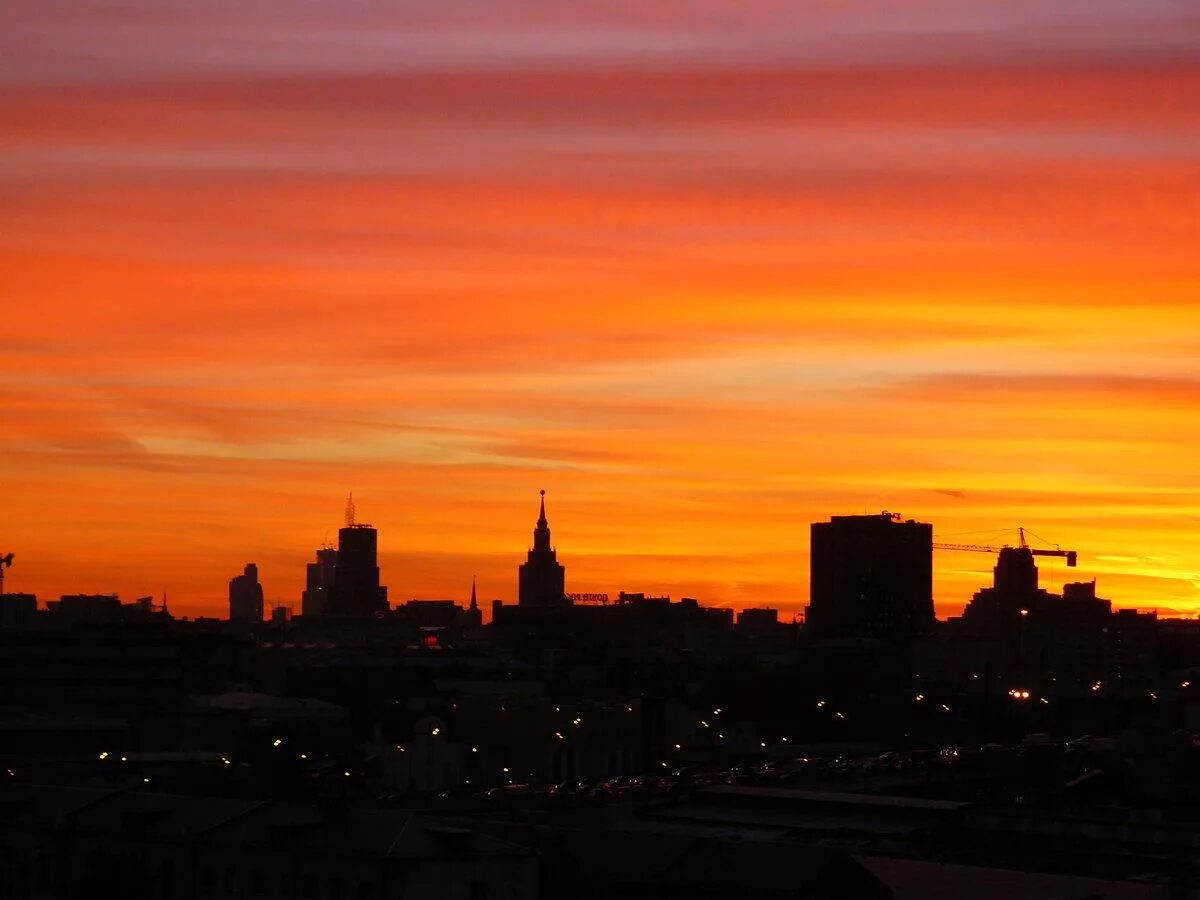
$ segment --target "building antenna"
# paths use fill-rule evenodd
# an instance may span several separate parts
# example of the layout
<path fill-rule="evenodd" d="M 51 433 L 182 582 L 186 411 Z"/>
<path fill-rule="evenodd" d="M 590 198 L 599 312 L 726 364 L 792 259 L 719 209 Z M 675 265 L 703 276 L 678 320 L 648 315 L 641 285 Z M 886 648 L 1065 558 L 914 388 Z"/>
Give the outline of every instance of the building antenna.
<path fill-rule="evenodd" d="M 345 523 L 346 527 L 353 527 L 356 523 L 356 511 L 352 491 L 348 497 L 345 509 Z"/>

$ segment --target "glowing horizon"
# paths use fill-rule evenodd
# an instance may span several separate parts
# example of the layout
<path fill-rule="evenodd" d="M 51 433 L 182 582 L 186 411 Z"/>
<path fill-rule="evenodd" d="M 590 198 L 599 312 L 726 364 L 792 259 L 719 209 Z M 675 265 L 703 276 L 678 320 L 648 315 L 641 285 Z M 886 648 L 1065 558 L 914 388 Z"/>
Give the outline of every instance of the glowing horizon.
<path fill-rule="evenodd" d="M 224 614 L 228 579 L 257 561 L 268 600 L 298 606 L 306 562 L 336 531 L 348 491 L 380 533 L 381 567 L 394 604 L 413 597 L 467 598 L 476 573 L 481 600 L 512 600 L 542 487 L 571 592 L 648 591 L 730 606 L 773 605 L 791 613 L 807 603 L 808 525 L 834 515 L 891 511 L 934 524 L 936 537 L 1025 527 L 1081 554 L 1078 570 L 1043 568 L 1048 586 L 1095 577 L 1116 606 L 1200 613 L 1200 205 L 1200 19 L 1185 1 L 840 3 L 653 3 L 443 2 L 264 4 L 42 4 L 17 0 L 0 43 L 2 329 L 0 333 L 0 551 L 17 554 L 5 585 L 51 600 L 64 593 L 166 594 L 179 614 Z M 954 614 L 991 576 L 987 555 L 938 553 L 934 571 L 939 615 Z"/>

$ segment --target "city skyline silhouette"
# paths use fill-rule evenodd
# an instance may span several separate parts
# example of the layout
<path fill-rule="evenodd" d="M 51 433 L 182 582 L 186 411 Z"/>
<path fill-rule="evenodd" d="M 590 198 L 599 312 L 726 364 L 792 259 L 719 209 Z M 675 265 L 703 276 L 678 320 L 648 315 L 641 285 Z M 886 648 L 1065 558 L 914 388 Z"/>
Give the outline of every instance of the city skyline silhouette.
<path fill-rule="evenodd" d="M 0 50 L 0 897 L 40 900 L 904 900 L 1200 900 L 1200 14 L 1195 0 L 651 0 L 304 0 L 7 0 Z"/>
<path fill-rule="evenodd" d="M 941 618 L 959 614 L 971 596 L 989 578 L 996 556 L 1003 547 L 1024 546 L 1027 530 L 1022 527 L 950 534 L 958 543 L 947 543 L 940 532 L 934 532 L 931 576 L 933 585 L 952 583 L 944 577 L 938 578 L 939 571 L 952 570 L 967 587 L 963 596 L 940 597 L 935 586 L 928 591 L 935 601 L 936 615 Z M 282 607 L 297 615 L 301 614 L 306 590 L 312 586 L 312 555 L 337 547 L 337 542 L 330 544 L 327 537 L 302 562 L 289 570 L 267 573 L 261 578 L 258 619 L 269 615 L 272 609 Z M 485 571 L 495 581 L 484 584 L 484 596 L 488 601 L 519 602 L 523 574 L 511 572 L 521 553 L 513 552 L 510 559 L 495 560 L 461 555 L 457 564 L 467 565 L 470 572 L 470 594 L 476 593 L 480 571 Z M 801 615 L 808 604 L 810 588 L 807 568 L 811 554 L 808 544 L 809 526 L 805 525 L 800 531 L 804 536 L 804 548 L 794 556 L 803 562 L 805 571 L 798 572 L 793 593 L 782 598 L 768 594 L 746 597 L 743 604 L 737 605 L 700 596 L 705 605 L 738 609 L 773 606 L 790 615 Z M 644 590 L 652 593 L 696 596 L 699 592 L 689 590 L 689 584 L 654 581 L 635 583 L 619 575 L 611 582 L 572 582 L 569 589 L 563 588 L 560 573 L 558 586 L 542 588 L 542 594 L 601 596 L 614 596 L 624 590 Z M 352 493 L 345 503 L 344 524 L 351 529 L 368 529 L 371 534 L 371 559 L 379 559 L 375 580 L 387 581 L 387 560 L 403 562 L 403 554 L 388 550 L 388 535 L 371 523 L 354 520 L 356 507 Z M 176 614 L 201 617 L 225 617 L 229 612 L 220 573 L 216 573 L 218 582 L 206 590 L 218 600 L 200 606 L 193 598 L 174 596 L 173 601 Z M 1068 554 L 1056 551 L 1034 550 L 1052 556 L 1072 556 L 1071 562 L 1062 566 L 1043 566 L 1044 587 L 1054 588 L 1088 573 L 1093 581 L 1099 580 L 1088 553 L 1084 552 L 1085 564 L 1079 571 L 1067 571 L 1075 566 L 1075 550 Z M 464 599 L 464 584 L 453 585 L 450 590 L 439 592 L 401 581 L 394 584 L 393 603 L 401 603 L 407 599 L 447 598 L 459 601 Z M 538 491 L 541 505 L 529 549 L 529 562 L 550 548 L 545 505 L 547 490 Z M 96 583 L 79 585 L 61 593 L 122 594 L 117 590 Z M 1157 604 L 1141 607 L 1116 594 L 1115 598 L 1124 608 L 1143 608 L 1171 616 L 1177 611 Z M 990 556 L 976 560 L 975 564 L 961 562 L 957 550 L 986 551 Z M 125 593 L 126 597 L 152 595 L 167 597 L 168 590 L 146 590 L 144 585 L 138 590 Z M 9 574 L 10 590 L 38 595 L 32 586 L 14 587 Z M 988 538 L 990 546 L 962 543 L 968 539 Z M 258 564 L 256 560 L 246 564 L 255 566 L 254 583 L 260 583 Z M 387 592 L 385 588 L 378 608 L 387 609 Z M 886 519 L 901 515 L 884 511 L 878 515 Z M 58 595 L 43 592 L 42 599 L 49 599 Z M 863 512 L 849 514 L 870 517 L 876 514 Z M 332 585 L 334 577 L 331 569 L 326 577 Z M 546 535 L 539 545 L 539 534 L 544 528 Z M 831 513 L 836 517 L 847 515 L 843 511 Z M 1106 584 L 1104 591 L 1114 593 Z M 555 565 L 552 555 L 548 565 Z"/>
<path fill-rule="evenodd" d="M 1028 525 L 1087 549 L 1098 577 L 1135 606 L 1200 611 L 1200 546 L 1196 534 L 1197 284 L 1195 23 L 1173 3 L 983 4 L 954 0 L 922 10 L 874 4 L 632 9 L 501 3 L 476 23 L 482 44 L 451 9 L 382 11 L 315 1 L 293 15 L 267 3 L 251 18 L 218 3 L 141 16 L 137 2 L 100 21 L 74 0 L 47 7 L 19 0 L 4 41 L 6 160 L 0 246 L 7 274 L 0 375 L 4 542 L 22 543 L 18 582 L 50 595 L 97 583 L 125 594 L 167 591 L 198 610 L 218 608 L 224 574 L 253 556 L 268 573 L 292 571 L 339 518 L 340 497 L 358 485 L 389 540 L 384 563 L 421 594 L 452 595 L 464 575 L 445 555 L 462 552 L 499 583 L 529 488 L 553 487 L 580 584 L 655 583 L 729 605 L 790 601 L 806 524 L 830 514 L 904 509 L 952 534 Z M 938 597 L 966 596 L 977 574 L 965 559 L 938 584 Z"/>

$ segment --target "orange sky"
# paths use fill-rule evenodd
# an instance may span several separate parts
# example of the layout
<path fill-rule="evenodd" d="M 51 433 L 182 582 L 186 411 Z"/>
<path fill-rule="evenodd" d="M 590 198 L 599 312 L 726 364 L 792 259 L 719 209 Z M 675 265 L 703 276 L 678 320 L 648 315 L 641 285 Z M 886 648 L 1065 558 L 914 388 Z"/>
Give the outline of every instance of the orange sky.
<path fill-rule="evenodd" d="M 382 565 L 394 599 L 467 596 L 474 572 L 483 597 L 511 600 L 543 486 L 570 591 L 658 591 L 714 604 L 802 606 L 807 599 L 808 523 L 836 514 L 902 510 L 952 540 L 999 542 L 1017 524 L 1082 553 L 1079 572 L 1119 605 L 1200 612 L 1200 12 L 1186 0 L 904 2 L 467 2 L 153 3 L 15 2 L 0 41 L 0 549 L 18 555 L 7 586 L 49 597 L 80 591 L 168 594 L 177 613 L 224 613 L 228 578 L 256 560 L 269 600 L 297 604 L 306 560 L 337 529 L 347 491 L 381 531 Z M 986 554 L 937 554 L 938 611 L 951 615 L 991 576 Z M 1060 585 L 1068 572 L 1046 563 L 1047 582 Z"/>

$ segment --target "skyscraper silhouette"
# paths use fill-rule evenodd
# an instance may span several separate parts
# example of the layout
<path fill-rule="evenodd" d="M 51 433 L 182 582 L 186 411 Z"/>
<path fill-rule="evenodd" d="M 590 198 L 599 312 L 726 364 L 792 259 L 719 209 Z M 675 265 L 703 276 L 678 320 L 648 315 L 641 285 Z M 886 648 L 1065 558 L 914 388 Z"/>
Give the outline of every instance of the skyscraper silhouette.
<path fill-rule="evenodd" d="M 302 615 L 307 616 L 318 616 L 325 613 L 328 602 L 330 590 L 335 582 L 338 551 L 330 546 L 318 549 L 316 562 L 307 563 L 306 578 L 306 586 L 302 596 Z"/>
<path fill-rule="evenodd" d="M 263 622 L 264 599 L 263 590 L 258 580 L 258 570 L 256 564 L 250 563 L 245 566 L 244 573 L 231 579 L 229 587 L 229 617 L 231 621 L 252 622 Z"/>
<path fill-rule="evenodd" d="M 885 512 L 877 515 L 832 517 L 830 522 L 811 525 L 811 597 L 806 622 L 814 638 L 875 638 L 900 641 L 932 632 L 935 620 L 932 592 L 932 526 Z"/>
<path fill-rule="evenodd" d="M 551 535 L 545 510 L 545 490 L 541 490 L 540 513 L 533 534 L 533 547 L 528 551 L 527 560 L 519 568 L 519 605 L 544 607 L 567 606 L 571 603 L 565 592 L 565 568 L 557 561 L 556 552 L 551 545 Z"/>
<path fill-rule="evenodd" d="M 367 617 L 388 611 L 387 588 L 380 585 L 380 572 L 377 562 L 377 546 L 378 532 L 373 526 L 356 522 L 352 496 L 347 504 L 346 525 L 340 529 L 333 586 L 328 590 L 328 600 L 325 612 L 330 615 L 357 617 Z"/>

